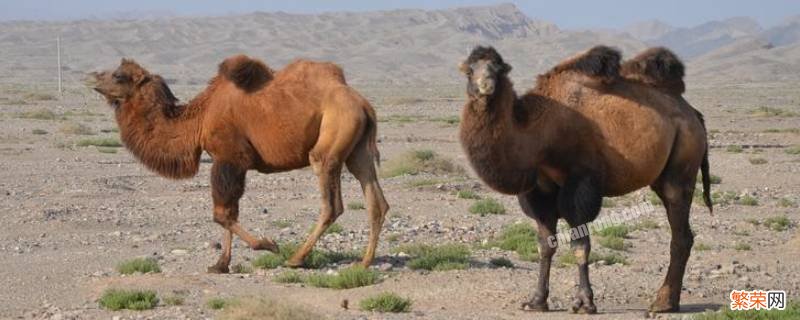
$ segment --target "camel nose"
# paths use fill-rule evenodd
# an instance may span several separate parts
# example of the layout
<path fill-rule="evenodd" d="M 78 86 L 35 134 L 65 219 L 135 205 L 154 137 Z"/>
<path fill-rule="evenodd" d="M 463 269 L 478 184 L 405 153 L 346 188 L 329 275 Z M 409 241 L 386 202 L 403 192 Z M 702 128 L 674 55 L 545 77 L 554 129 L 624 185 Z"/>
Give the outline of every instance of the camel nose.
<path fill-rule="evenodd" d="M 493 93 L 494 87 L 494 82 L 492 81 L 479 80 L 477 83 L 479 92 L 482 94 L 489 94 Z"/>
<path fill-rule="evenodd" d="M 83 82 L 87 87 L 91 87 L 94 88 L 98 84 L 100 75 L 98 72 L 88 72 L 83 78 Z"/>

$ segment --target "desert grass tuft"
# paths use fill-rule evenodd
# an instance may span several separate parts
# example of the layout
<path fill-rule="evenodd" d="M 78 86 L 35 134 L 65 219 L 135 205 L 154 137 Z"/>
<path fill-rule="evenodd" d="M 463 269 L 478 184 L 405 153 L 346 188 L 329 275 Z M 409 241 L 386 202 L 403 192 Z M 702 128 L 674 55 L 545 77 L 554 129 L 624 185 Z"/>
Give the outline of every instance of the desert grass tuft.
<path fill-rule="evenodd" d="M 124 261 L 120 263 L 116 266 L 116 270 L 121 274 L 129 275 L 137 272 L 144 273 L 160 273 L 161 271 L 157 261 L 151 258 L 136 258 L 130 260 Z"/>
<path fill-rule="evenodd" d="M 490 264 L 496 267 L 513 268 L 514 268 L 514 266 L 513 262 L 508 259 L 504 257 L 499 257 L 497 258 L 493 258 L 489 260 Z"/>
<path fill-rule="evenodd" d="M 309 309 L 286 302 L 263 298 L 251 297 L 239 298 L 230 301 L 220 313 L 215 318 L 222 320 L 249 320 L 253 319 L 268 320 L 309 320 L 326 319 L 322 315 L 316 314 Z"/>
<path fill-rule="evenodd" d="M 482 216 L 490 215 L 505 214 L 506 210 L 504 206 L 499 202 L 494 199 L 489 198 L 483 199 L 477 201 L 469 208 L 469 212 L 474 214 L 478 214 Z"/>
<path fill-rule="evenodd" d="M 80 123 L 72 122 L 68 122 L 60 125 L 59 131 L 65 134 L 78 135 L 94 135 L 95 133 L 90 127 Z"/>
<path fill-rule="evenodd" d="M 739 153 L 743 152 L 743 148 L 739 145 L 730 145 L 726 147 L 726 151 L 732 153 Z"/>
<path fill-rule="evenodd" d="M 312 286 L 317 287 L 337 289 L 347 289 L 368 286 L 376 283 L 380 280 L 380 275 L 377 271 L 371 270 L 362 266 L 353 266 L 339 271 L 338 274 L 333 275 L 325 274 L 317 274 L 311 275 L 306 278 L 306 283 Z"/>
<path fill-rule="evenodd" d="M 755 165 L 759 165 L 766 164 L 768 161 L 764 158 L 756 157 L 758 158 L 750 158 L 748 159 L 751 164 Z"/>
<path fill-rule="evenodd" d="M 218 298 L 212 298 L 206 301 L 206 303 L 207 307 L 213 310 L 219 310 L 224 308 L 229 304 L 229 300 L 228 299 Z"/>
<path fill-rule="evenodd" d="M 133 290 L 109 289 L 104 292 L 99 300 L 99 304 L 103 308 L 114 311 L 125 309 L 134 310 L 143 310 L 152 309 L 157 305 L 159 300 L 155 292 L 150 290 Z"/>
<path fill-rule="evenodd" d="M 595 231 L 596 234 L 605 237 L 609 237 L 626 238 L 628 234 L 629 234 L 631 230 L 628 226 L 623 224 L 614 225 L 601 229 Z"/>
<path fill-rule="evenodd" d="M 456 196 L 460 199 L 476 199 L 474 200 L 480 199 L 480 195 L 475 192 L 471 190 L 459 190 L 456 194 Z"/>
<path fill-rule="evenodd" d="M 749 251 L 751 250 L 751 246 L 749 244 L 742 242 L 738 242 L 734 247 L 735 250 L 740 251 Z"/>
<path fill-rule="evenodd" d="M 361 202 L 355 201 L 354 202 L 350 202 L 347 204 L 347 208 L 351 210 L 363 210 L 365 209 L 365 205 Z"/>
<path fill-rule="evenodd" d="M 764 225 L 770 229 L 774 231 L 784 231 L 788 229 L 791 225 L 791 221 L 785 216 L 779 216 L 773 217 L 768 218 L 764 221 Z"/>
<path fill-rule="evenodd" d="M 410 299 L 400 297 L 397 294 L 385 292 L 374 296 L 372 296 L 360 301 L 360 308 L 365 311 L 374 311 L 386 313 L 388 312 L 395 313 L 409 312 L 411 310 L 412 302 Z"/>
<path fill-rule="evenodd" d="M 186 299 L 182 296 L 178 295 L 170 295 L 172 296 L 167 296 L 162 299 L 165 305 L 172 306 L 179 306 L 184 304 Z"/>
<path fill-rule="evenodd" d="M 458 244 L 445 244 L 440 246 L 424 245 L 407 245 L 398 247 L 393 250 L 396 252 L 403 252 L 409 254 L 412 258 L 408 261 L 407 266 L 414 270 L 428 270 L 441 271 L 457 269 L 465 269 L 469 267 L 469 263 L 470 251 L 468 247 Z"/>
<path fill-rule="evenodd" d="M 55 120 L 61 118 L 53 112 L 49 110 L 45 109 L 37 109 L 39 110 L 34 110 L 22 112 L 17 114 L 18 118 L 26 119 L 41 120 Z"/>
<path fill-rule="evenodd" d="M 487 245 L 490 247 L 497 247 L 503 250 L 512 251 L 516 252 L 522 260 L 533 261 L 538 260 L 538 239 L 537 232 L 531 224 L 527 223 L 516 223 L 505 226 L 499 238 L 492 241 Z"/>
<path fill-rule="evenodd" d="M 319 269 L 332 264 L 337 263 L 356 260 L 360 258 L 359 252 L 346 252 L 342 253 L 317 249 L 313 249 L 304 262 L 304 267 L 312 269 Z M 280 247 L 280 254 L 266 253 L 256 258 L 251 264 L 255 267 L 265 269 L 274 269 L 284 265 L 285 261 L 289 259 L 298 248 L 298 244 L 287 244 Z"/>
<path fill-rule="evenodd" d="M 273 281 L 280 283 L 301 283 L 305 281 L 305 278 L 297 271 L 293 270 L 289 270 L 277 275 L 276 275 Z"/>
<path fill-rule="evenodd" d="M 82 147 L 90 146 L 103 147 L 121 147 L 122 143 L 118 139 L 114 138 L 90 138 L 88 139 L 83 139 L 77 142 L 77 146 Z"/>
<path fill-rule="evenodd" d="M 386 178 L 408 175 L 416 175 L 421 173 L 438 174 L 455 174 L 460 175 L 464 174 L 464 170 L 449 159 L 440 155 L 429 149 L 423 149 L 419 150 L 412 150 L 395 158 L 388 161 L 383 167 L 381 175 Z"/>

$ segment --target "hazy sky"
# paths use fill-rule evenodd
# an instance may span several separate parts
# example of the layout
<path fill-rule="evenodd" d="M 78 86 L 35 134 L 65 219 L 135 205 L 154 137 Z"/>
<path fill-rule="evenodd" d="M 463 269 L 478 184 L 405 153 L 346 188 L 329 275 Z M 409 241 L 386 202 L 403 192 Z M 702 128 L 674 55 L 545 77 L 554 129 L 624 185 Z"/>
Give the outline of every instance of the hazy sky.
<path fill-rule="evenodd" d="M 553 22 L 563 28 L 618 27 L 642 20 L 659 19 L 676 26 L 690 26 L 713 20 L 737 16 L 749 16 L 755 18 L 764 26 L 772 26 L 788 16 L 800 14 L 800 0 L 662 0 L 658 1 L 644 0 L 552 0 L 514 1 L 448 0 L 435 1 L 427 0 L 384 1 L 362 0 L 347 0 L 341 1 L 323 0 L 265 1 L 231 0 L 147 0 L 125 1 L 101 0 L 0 0 L 0 20 L 76 19 L 107 16 L 124 12 L 152 12 L 196 16 L 221 15 L 259 11 L 281 11 L 301 13 L 313 13 L 329 11 L 362 11 L 401 8 L 443 8 L 459 6 L 484 5 L 505 2 L 513 2 L 530 17 Z"/>

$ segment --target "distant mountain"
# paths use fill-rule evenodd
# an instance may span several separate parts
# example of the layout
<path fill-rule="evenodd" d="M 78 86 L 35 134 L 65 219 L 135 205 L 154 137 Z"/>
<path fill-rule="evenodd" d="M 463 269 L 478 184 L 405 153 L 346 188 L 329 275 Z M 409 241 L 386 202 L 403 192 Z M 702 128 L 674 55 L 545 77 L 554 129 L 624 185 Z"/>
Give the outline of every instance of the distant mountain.
<path fill-rule="evenodd" d="M 750 18 L 744 17 L 737 17 L 719 21 L 713 21 L 689 28 L 679 28 L 653 39 L 645 40 L 648 44 L 665 46 L 671 48 L 684 58 L 693 58 L 709 52 L 726 45 L 734 42 L 739 39 L 747 37 L 757 36 L 763 31 L 761 27 L 757 22 Z"/>
<path fill-rule="evenodd" d="M 651 45 L 665 45 L 675 50 L 689 64 L 689 76 L 706 81 L 724 82 L 750 75 L 755 79 L 786 79 L 794 77 L 797 61 L 800 18 L 788 19 L 785 23 L 765 31 L 751 18 L 736 18 L 712 22 L 689 28 L 674 28 L 660 21 L 647 21 L 630 26 L 624 30 L 564 30 L 551 23 L 529 18 L 512 4 L 459 8 L 440 10 L 402 10 L 363 12 L 344 12 L 317 14 L 259 13 L 214 17 L 191 17 L 163 18 L 160 14 L 146 15 L 149 19 L 85 20 L 62 22 L 0 22 L 0 51 L 3 61 L 0 65 L 0 83 L 55 83 L 56 65 L 55 37 L 61 36 L 64 75 L 68 84 L 79 85 L 84 72 L 116 66 L 122 57 L 132 57 L 153 72 L 161 74 L 175 85 L 196 85 L 205 83 L 216 71 L 216 65 L 231 54 L 243 53 L 260 58 L 274 68 L 280 68 L 298 57 L 336 62 L 344 67 L 348 81 L 358 86 L 384 87 L 401 86 L 429 87 L 433 85 L 459 86 L 463 80 L 456 67 L 475 45 L 494 45 L 514 67 L 511 76 L 521 86 L 531 86 L 537 74 L 544 72 L 563 59 L 598 44 L 616 46 L 628 58 Z"/>
<path fill-rule="evenodd" d="M 763 37 L 768 40 L 774 45 L 779 46 L 800 43 L 800 15 L 792 17 L 786 19 L 780 24 L 765 31 Z"/>
<path fill-rule="evenodd" d="M 625 27 L 622 31 L 637 39 L 644 41 L 650 41 L 655 40 L 675 30 L 673 26 L 659 20 L 649 20 L 635 23 Z"/>
<path fill-rule="evenodd" d="M 530 19 L 512 4 L 494 6 L 459 8 L 443 10 L 399 10 L 354 13 L 350 12 L 317 14 L 259 13 L 236 16 L 107 21 L 87 20 L 68 22 L 28 22 L 0 23 L 0 47 L 6 67 L 0 67 L 0 79 L 26 78 L 30 81 L 54 78 L 55 36 L 61 34 L 65 65 L 71 78 L 78 78 L 83 71 L 115 66 L 121 57 L 132 57 L 154 72 L 161 73 L 181 84 L 202 84 L 215 73 L 216 65 L 225 57 L 240 52 L 264 59 L 269 65 L 278 68 L 299 57 L 335 61 L 345 68 L 348 79 L 352 83 L 381 86 L 395 84 L 452 83 L 461 79 L 456 66 L 476 44 L 495 45 L 515 67 L 514 76 L 531 80 L 561 59 L 599 43 L 605 43 L 633 51 L 642 49 L 645 45 L 631 37 L 589 32 L 571 32 L 561 30 L 551 23 Z"/>

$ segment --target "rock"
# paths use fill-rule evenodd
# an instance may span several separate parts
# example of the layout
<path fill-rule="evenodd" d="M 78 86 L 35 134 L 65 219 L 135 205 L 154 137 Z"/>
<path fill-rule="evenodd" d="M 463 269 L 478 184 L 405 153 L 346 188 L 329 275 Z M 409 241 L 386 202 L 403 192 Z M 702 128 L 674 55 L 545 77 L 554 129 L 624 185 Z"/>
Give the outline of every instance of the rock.
<path fill-rule="evenodd" d="M 392 264 L 387 262 L 388 263 L 383 263 L 378 266 L 378 270 L 383 272 L 387 272 L 392 270 L 393 269 L 393 265 Z"/>
<path fill-rule="evenodd" d="M 188 253 L 188 250 L 182 249 L 175 249 L 171 251 L 172 254 L 177 255 L 184 255 Z"/>

